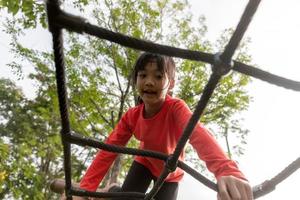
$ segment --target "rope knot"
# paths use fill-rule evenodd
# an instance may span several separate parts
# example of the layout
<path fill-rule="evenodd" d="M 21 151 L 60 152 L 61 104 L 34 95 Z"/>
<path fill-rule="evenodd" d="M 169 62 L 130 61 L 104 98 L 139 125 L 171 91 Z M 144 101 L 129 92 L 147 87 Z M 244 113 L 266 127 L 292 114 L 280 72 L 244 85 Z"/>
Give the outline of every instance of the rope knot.
<path fill-rule="evenodd" d="M 230 59 L 229 63 L 225 63 L 221 58 L 221 54 L 220 52 L 215 54 L 214 55 L 214 66 L 213 64 L 212 69 L 213 73 L 215 73 L 222 76 L 225 75 L 230 72 L 230 71 L 233 67 L 233 63 Z"/>
<path fill-rule="evenodd" d="M 168 172 L 172 172 L 176 170 L 178 162 L 178 160 L 174 159 L 173 154 L 172 154 L 169 156 L 168 157 L 166 161 L 165 167 L 166 165 L 166 168 L 170 171 Z"/>

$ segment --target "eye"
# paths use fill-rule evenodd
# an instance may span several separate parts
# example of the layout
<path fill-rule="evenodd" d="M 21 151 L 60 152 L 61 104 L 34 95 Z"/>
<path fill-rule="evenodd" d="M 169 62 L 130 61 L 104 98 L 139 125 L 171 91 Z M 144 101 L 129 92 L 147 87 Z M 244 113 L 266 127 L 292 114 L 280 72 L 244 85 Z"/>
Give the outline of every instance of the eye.
<path fill-rule="evenodd" d="M 156 79 L 160 80 L 164 77 L 163 76 L 160 72 L 159 74 L 156 74 L 155 78 L 156 76 Z"/>
<path fill-rule="evenodd" d="M 142 72 L 140 72 L 139 74 L 138 72 L 138 77 L 141 78 L 145 78 L 146 77 L 146 73 Z"/>

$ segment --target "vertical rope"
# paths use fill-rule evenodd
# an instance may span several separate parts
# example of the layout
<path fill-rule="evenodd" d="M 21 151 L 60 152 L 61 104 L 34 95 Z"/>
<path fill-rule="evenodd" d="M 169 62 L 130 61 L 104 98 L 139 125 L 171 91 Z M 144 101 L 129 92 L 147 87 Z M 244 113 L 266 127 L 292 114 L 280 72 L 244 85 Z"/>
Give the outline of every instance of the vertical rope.
<path fill-rule="evenodd" d="M 171 163 L 177 161 L 183 149 L 193 130 L 195 126 L 198 122 L 209 100 L 213 93 L 213 92 L 217 85 L 222 75 L 215 73 L 213 73 L 204 89 L 203 93 L 197 105 L 195 110 L 192 115 L 189 122 L 184 130 L 184 131 L 177 145 L 173 155 Z"/>
<path fill-rule="evenodd" d="M 170 170 L 169 170 L 165 167 L 155 183 L 153 187 L 149 193 L 145 196 L 144 200 L 151 200 L 157 193 L 161 187 L 164 182 L 165 178 L 166 179 L 170 172 Z"/>
<path fill-rule="evenodd" d="M 173 154 L 168 157 L 166 164 L 161 174 L 152 189 L 144 199 L 148 200 L 152 199 L 159 190 L 168 174 L 176 169 L 178 160 L 181 153 L 195 126 L 198 122 L 209 100 L 221 77 L 231 69 L 260 79 L 276 85 L 299 91 L 299 82 L 286 79 L 235 61 L 234 67 L 229 66 L 233 55 L 251 20 L 261 0 L 250 0 L 234 33 L 222 54 L 217 54 L 214 58 L 211 54 L 200 52 L 192 51 L 161 45 L 130 37 L 101 28 L 86 23 L 84 19 L 71 15 L 60 10 L 58 0 L 47 0 L 47 9 L 49 28 L 52 33 L 56 73 L 57 88 L 62 128 L 61 132 L 64 154 L 64 163 L 67 200 L 72 200 L 72 194 L 78 194 L 82 196 L 91 195 L 102 197 L 110 195 L 104 194 L 91 193 L 87 191 L 82 191 L 72 190 L 71 181 L 71 148 L 72 138 L 70 130 L 70 126 L 68 110 L 68 103 L 65 75 L 65 67 L 63 49 L 63 40 L 61 28 L 65 27 L 70 30 L 80 33 L 85 32 L 110 41 L 132 48 L 188 59 L 202 61 L 213 64 L 213 73 L 210 78 L 192 116 L 183 133 L 175 149 Z M 278 183 L 282 181 L 299 168 L 300 163 L 299 158 L 289 166 L 282 172 L 269 181 L 267 181 L 257 187 L 254 191 L 255 198 L 270 192 Z M 179 162 L 179 166 L 186 171 L 188 171 L 198 180 L 204 183 L 213 190 L 217 190 L 217 186 L 213 183 L 201 176 L 194 170 Z M 165 157 L 152 152 L 153 156 L 157 156 L 162 159 Z M 131 196 L 136 195 L 136 197 L 144 197 L 140 194 L 128 194 Z M 82 143 L 81 138 L 78 144 Z M 139 153 L 129 151 L 134 154 Z"/>
<path fill-rule="evenodd" d="M 162 172 L 157 181 L 148 195 L 146 195 L 145 200 L 151 200 L 151 199 L 158 191 L 159 190 L 168 174 L 176 169 L 178 160 L 181 153 L 194 128 L 195 126 L 198 122 L 211 96 L 219 81 L 222 76 L 222 74 L 218 73 L 215 71 L 211 76 L 206 86 L 193 114 L 190 119 L 180 139 L 179 140 L 177 145 L 174 151 L 173 155 L 170 155 Z"/>
<path fill-rule="evenodd" d="M 67 193 L 70 191 L 71 187 L 71 147 L 70 143 L 66 141 L 66 137 L 70 137 L 70 127 L 68 110 L 67 97 L 67 92 L 65 82 L 65 69 L 63 49 L 63 44 L 62 29 L 57 29 L 52 32 L 53 36 L 53 41 L 54 55 L 56 71 L 56 77 L 58 97 L 60 110 L 62 128 L 61 132 L 61 136 L 63 145 L 64 155 L 64 165 L 66 184 L 66 190 L 67 200 L 71 200 L 73 198 Z"/>
<path fill-rule="evenodd" d="M 48 0 L 46 6 L 47 4 L 47 12 L 49 25 L 49 29 L 52 34 L 54 54 L 54 58 L 56 71 L 56 79 L 57 89 L 61 119 L 62 128 L 61 131 L 61 136 L 63 145 L 64 157 L 64 164 L 66 187 L 65 189 L 67 197 L 67 200 L 72 200 L 72 197 L 70 193 L 72 185 L 71 180 L 71 146 L 69 142 L 65 138 L 70 136 L 70 126 L 68 110 L 67 95 L 65 73 L 65 68 L 63 48 L 63 42 L 62 29 L 55 25 L 55 16 L 59 14 L 60 10 L 59 5 L 59 0 Z"/>
<path fill-rule="evenodd" d="M 251 21 L 253 16 L 255 13 L 258 7 L 261 0 L 249 0 L 249 1 L 237 26 L 224 51 L 221 56 L 221 60 L 225 63 L 229 63 L 231 60 L 233 55 L 239 44 Z"/>

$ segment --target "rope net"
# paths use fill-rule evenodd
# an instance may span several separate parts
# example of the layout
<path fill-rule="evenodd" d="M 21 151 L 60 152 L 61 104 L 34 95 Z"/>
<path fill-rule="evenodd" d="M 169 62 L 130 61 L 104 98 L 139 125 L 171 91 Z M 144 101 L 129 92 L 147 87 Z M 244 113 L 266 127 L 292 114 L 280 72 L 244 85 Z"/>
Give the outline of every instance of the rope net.
<path fill-rule="evenodd" d="M 60 9 L 58 0 L 48 0 L 46 4 L 48 17 L 49 29 L 53 37 L 53 44 L 56 73 L 57 88 L 60 110 L 62 128 L 61 132 L 64 154 L 65 188 L 67 199 L 71 200 L 73 195 L 106 198 L 118 197 L 119 198 L 143 199 L 148 200 L 152 199 L 161 187 L 166 177 L 178 167 L 189 173 L 193 177 L 211 189 L 217 192 L 217 185 L 203 176 L 183 162 L 178 160 L 179 156 L 190 136 L 194 127 L 198 122 L 210 98 L 219 82 L 222 77 L 232 70 L 290 90 L 300 91 L 300 82 L 284 78 L 245 64 L 237 61 L 232 61 L 232 57 L 248 26 L 259 5 L 260 0 L 250 0 L 247 5 L 241 18 L 230 40 L 222 53 L 213 54 L 197 51 L 193 51 L 159 44 L 135 38 L 118 33 L 90 24 L 83 18 L 67 13 Z M 62 29 L 65 29 L 82 34 L 85 33 L 134 49 L 186 59 L 205 62 L 212 65 L 212 73 L 204 89 L 200 99 L 174 151 L 172 155 L 166 155 L 159 152 L 142 150 L 137 149 L 106 144 L 87 137 L 76 134 L 71 131 L 69 119 L 66 87 Z M 85 190 L 72 187 L 71 176 L 71 144 L 76 144 L 82 146 L 89 146 L 112 152 L 125 154 L 145 156 L 163 160 L 165 163 L 165 167 L 150 192 L 146 194 L 133 192 L 90 192 Z M 300 167 L 300 158 L 298 158 L 286 168 L 273 178 L 253 187 L 253 194 L 254 198 L 258 198 L 270 192 L 275 189 L 276 185 L 285 179 Z"/>

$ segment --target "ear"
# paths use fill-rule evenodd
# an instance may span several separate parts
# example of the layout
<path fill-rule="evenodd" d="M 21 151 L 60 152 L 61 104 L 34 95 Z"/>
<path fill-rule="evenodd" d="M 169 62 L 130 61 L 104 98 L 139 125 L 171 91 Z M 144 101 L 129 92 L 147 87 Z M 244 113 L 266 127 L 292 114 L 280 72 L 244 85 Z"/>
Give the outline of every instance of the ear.
<path fill-rule="evenodd" d="M 174 88 L 175 84 L 175 80 L 173 79 L 170 80 L 168 91 L 169 90 L 170 91 Z"/>

